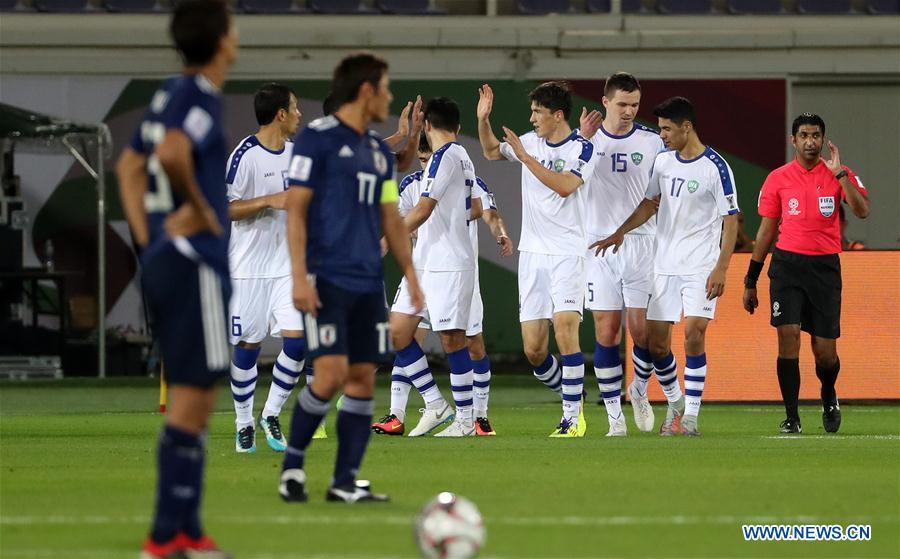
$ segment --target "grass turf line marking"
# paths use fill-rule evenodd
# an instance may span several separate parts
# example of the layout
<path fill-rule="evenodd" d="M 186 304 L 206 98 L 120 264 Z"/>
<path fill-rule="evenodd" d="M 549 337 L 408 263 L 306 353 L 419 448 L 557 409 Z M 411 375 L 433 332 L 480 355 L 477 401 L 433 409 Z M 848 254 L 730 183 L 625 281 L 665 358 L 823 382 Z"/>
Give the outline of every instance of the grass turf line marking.
<path fill-rule="evenodd" d="M 658 516 L 620 516 L 505 517 L 485 517 L 485 524 L 511 526 L 657 526 L 708 525 L 773 524 L 810 524 L 831 522 L 821 517 L 804 515 L 780 517 L 776 516 L 748 516 L 726 515 L 697 516 L 681 515 Z M 254 517 L 205 515 L 206 523 L 235 524 L 317 525 L 368 524 L 375 519 L 384 524 L 397 525 L 410 525 L 414 515 L 376 515 L 298 516 L 282 515 Z M 5 515 L 0 518 L 0 525 L 15 526 L 44 525 L 118 525 L 147 524 L 151 518 L 144 516 L 118 517 L 89 515 L 84 517 L 66 516 L 13 516 Z M 897 522 L 900 517 L 895 515 L 880 517 L 854 517 L 855 523 L 884 523 Z"/>
<path fill-rule="evenodd" d="M 769 439 L 789 440 L 793 439 L 798 440 L 832 440 L 884 440 L 895 441 L 900 439 L 900 435 L 867 435 L 863 434 L 859 435 L 805 435 L 798 434 L 794 435 L 779 435 L 763 436 L 760 438 Z"/>

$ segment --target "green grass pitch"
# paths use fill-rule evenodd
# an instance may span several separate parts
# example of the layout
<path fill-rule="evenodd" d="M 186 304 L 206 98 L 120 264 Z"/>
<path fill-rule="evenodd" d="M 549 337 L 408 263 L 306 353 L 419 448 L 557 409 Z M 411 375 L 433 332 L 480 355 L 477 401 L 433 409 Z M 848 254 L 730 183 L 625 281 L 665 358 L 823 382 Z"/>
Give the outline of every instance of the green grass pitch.
<path fill-rule="evenodd" d="M 825 435 L 816 406 L 801 408 L 805 435 L 787 438 L 777 436 L 781 406 L 706 405 L 700 414 L 701 439 L 667 438 L 636 432 L 628 408 L 629 436 L 624 439 L 605 439 L 606 419 L 601 406 L 588 405 L 588 437 L 574 440 L 547 439 L 559 416 L 558 401 L 530 377 L 497 375 L 493 386 L 491 416 L 499 437 L 456 440 L 373 437 L 361 474 L 394 498 L 391 504 L 347 506 L 323 502 L 335 451 L 333 412 L 326 420 L 332 439 L 314 442 L 307 461 L 311 502 L 287 506 L 275 495 L 281 458 L 259 441 L 256 455 L 236 455 L 233 449 L 233 418 L 228 390 L 222 390 L 209 437 L 204 517 L 209 534 L 242 559 L 293 559 L 317 557 L 415 557 L 411 526 L 416 509 L 441 490 L 453 490 L 474 500 L 484 515 L 488 536 L 482 557 L 898 557 L 900 547 L 900 406 L 844 405 L 844 423 L 838 435 Z M 4 559 L 90 559 L 135 558 L 148 527 L 153 499 L 156 436 L 163 418 L 156 412 L 156 382 L 150 379 L 97 381 L 71 379 L 57 382 L 0 384 L 0 556 Z M 872 536 L 869 542 L 744 542 L 740 525 L 745 524 L 871 524 Z M 388 402 L 386 377 L 381 375 L 377 398 L 380 413 Z M 256 408 L 260 408 L 268 384 L 259 384 Z M 282 423 L 289 425 L 290 410 L 285 410 Z M 658 425 L 663 408 L 656 406 Z M 419 416 L 411 405 L 411 421 Z"/>

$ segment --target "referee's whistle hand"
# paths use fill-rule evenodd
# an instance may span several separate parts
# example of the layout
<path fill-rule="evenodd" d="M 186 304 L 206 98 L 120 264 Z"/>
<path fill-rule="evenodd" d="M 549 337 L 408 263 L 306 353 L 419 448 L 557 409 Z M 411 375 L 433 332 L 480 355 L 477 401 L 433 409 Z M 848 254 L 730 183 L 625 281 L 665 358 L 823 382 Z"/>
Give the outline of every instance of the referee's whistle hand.
<path fill-rule="evenodd" d="M 743 295 L 743 307 L 748 313 L 752 315 L 759 304 L 757 296 L 757 292 L 755 288 L 745 288 Z"/>

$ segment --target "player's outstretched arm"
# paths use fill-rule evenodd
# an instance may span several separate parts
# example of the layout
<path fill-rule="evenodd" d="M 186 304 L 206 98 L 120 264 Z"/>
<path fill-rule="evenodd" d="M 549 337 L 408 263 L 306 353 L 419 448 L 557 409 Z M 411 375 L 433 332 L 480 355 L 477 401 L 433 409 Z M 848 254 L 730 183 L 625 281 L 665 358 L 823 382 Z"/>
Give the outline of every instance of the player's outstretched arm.
<path fill-rule="evenodd" d="M 412 210 L 402 220 L 406 230 L 407 234 L 411 234 L 417 230 L 432 214 L 438 202 L 431 198 L 423 196 Z"/>
<path fill-rule="evenodd" d="M 752 315 L 759 304 L 757 295 L 756 284 L 759 276 L 764 266 L 766 257 L 777 232 L 778 219 L 763 216 L 758 230 L 754 247 L 751 257 L 747 274 L 744 280 L 745 288 L 742 301 L 744 309 Z"/>
<path fill-rule="evenodd" d="M 503 127 L 505 135 L 504 140 L 513 150 L 518 160 L 543 184 L 561 196 L 567 197 L 575 192 L 584 182 L 581 177 L 570 171 L 559 173 L 546 168 L 526 151 L 519 137 L 509 128 Z"/>
<path fill-rule="evenodd" d="M 194 143 L 186 133 L 178 129 L 168 129 L 162 141 L 155 149 L 155 154 L 168 177 L 172 189 L 188 202 L 170 215 L 166 224 L 167 233 L 171 236 L 183 235 L 188 236 L 204 231 L 209 231 L 220 237 L 224 232 L 214 212 L 200 189 L 195 177 L 192 152 Z"/>
<path fill-rule="evenodd" d="M 419 139 L 424 121 L 424 114 L 421 109 L 422 103 L 422 97 L 418 95 L 411 109 L 411 124 L 408 128 L 408 134 L 406 139 L 406 143 L 403 150 L 396 154 L 397 162 L 397 170 L 401 172 L 407 171 L 415 160 Z M 401 113 L 401 121 L 405 122 L 406 118 Z"/>
<path fill-rule="evenodd" d="M 738 226 L 738 214 L 734 214 L 724 216 L 723 223 L 723 232 L 721 240 L 720 253 L 715 267 L 708 277 L 706 287 L 708 300 L 712 300 L 724 294 L 726 276 L 731 257 L 733 253 L 737 236 Z"/>
<path fill-rule="evenodd" d="M 624 235 L 649 220 L 657 212 L 658 206 L 657 202 L 651 199 L 645 198 L 614 234 L 605 239 L 600 240 L 591 244 L 588 249 L 594 249 L 596 256 L 605 256 L 605 252 L 609 247 L 613 247 L 613 254 L 617 253 L 618 249 L 624 241 Z"/>
<path fill-rule="evenodd" d="M 245 200 L 235 200 L 229 203 L 229 216 L 232 221 L 238 221 L 248 219 L 254 217 L 266 209 L 285 209 L 287 198 L 287 191 Z"/>
<path fill-rule="evenodd" d="M 499 160 L 503 158 L 500 152 L 500 142 L 495 135 L 490 124 L 489 117 L 492 110 L 493 98 L 493 93 L 491 88 L 488 84 L 484 84 L 479 90 L 479 99 L 476 111 L 477 115 L 479 139 L 482 147 L 484 157 L 489 160 Z"/>
<path fill-rule="evenodd" d="M 146 246 L 149 239 L 149 233 L 146 214 L 144 207 L 144 198 L 147 188 L 146 157 L 127 146 L 123 151 L 116 165 L 116 171 L 120 196 L 125 215 L 135 241 L 141 247 Z"/>
<path fill-rule="evenodd" d="M 292 275 L 293 289 L 292 295 L 294 304 L 297 309 L 316 316 L 317 310 L 321 306 L 315 286 L 310 284 L 308 277 L 308 271 L 306 262 L 307 222 L 308 209 L 313 196 L 313 189 L 299 186 L 295 186 L 288 189 L 286 206 L 287 212 L 287 233 Z"/>
<path fill-rule="evenodd" d="M 398 212 L 396 200 L 392 201 L 386 201 L 381 204 L 381 213 L 383 234 L 388 244 L 389 248 L 406 279 L 409 287 L 411 300 L 417 312 L 424 306 L 424 296 L 419 284 L 413 265 L 408 233 Z"/>
<path fill-rule="evenodd" d="M 513 244 L 509 236 L 507 226 L 498 209 L 496 210 L 487 209 L 483 211 L 482 218 L 484 222 L 488 225 L 500 248 L 500 252 L 501 256 L 506 257 L 511 256 L 513 249 Z"/>

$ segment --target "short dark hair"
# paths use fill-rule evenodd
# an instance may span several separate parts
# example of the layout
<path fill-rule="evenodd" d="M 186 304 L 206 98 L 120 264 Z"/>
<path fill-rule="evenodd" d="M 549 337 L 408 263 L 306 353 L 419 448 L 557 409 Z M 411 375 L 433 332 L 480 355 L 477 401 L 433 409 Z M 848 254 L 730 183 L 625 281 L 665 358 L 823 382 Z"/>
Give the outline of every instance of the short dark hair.
<path fill-rule="evenodd" d="M 607 77 L 604 87 L 604 96 L 610 98 L 614 95 L 616 91 L 622 91 L 628 93 L 641 90 L 640 84 L 637 78 L 632 74 L 625 72 L 617 72 Z"/>
<path fill-rule="evenodd" d="M 445 97 L 438 97 L 429 100 L 426 104 L 424 111 L 424 119 L 428 122 L 435 128 L 451 132 L 456 133 L 460 124 L 460 112 L 458 104 L 452 99 Z"/>
<path fill-rule="evenodd" d="M 361 86 L 365 83 L 370 83 L 375 89 L 388 69 L 388 62 L 373 54 L 364 52 L 350 55 L 342 60 L 334 70 L 332 86 L 332 95 L 335 109 L 339 108 L 341 105 L 355 101 L 358 97 Z"/>
<path fill-rule="evenodd" d="M 218 51 L 220 39 L 228 34 L 231 21 L 228 6 L 224 0 L 188 0 L 178 2 L 172 17 L 169 30 L 177 50 L 186 66 L 202 66 L 210 63 Z"/>
<path fill-rule="evenodd" d="M 291 97 L 296 95 L 289 87 L 275 82 L 269 82 L 261 86 L 256 92 L 254 98 L 254 108 L 257 121 L 260 126 L 266 125 L 272 123 L 280 109 L 289 110 Z"/>
<path fill-rule="evenodd" d="M 805 125 L 816 125 L 820 127 L 823 136 L 825 133 L 825 124 L 823 119 L 819 115 L 807 112 L 804 112 L 793 120 L 791 131 L 791 135 L 794 136 L 798 133 L 800 126 Z"/>
<path fill-rule="evenodd" d="M 334 113 L 336 109 L 334 98 L 333 94 L 329 92 L 323 101 L 323 105 L 322 108 L 324 116 L 328 116 Z"/>
<path fill-rule="evenodd" d="M 572 102 L 571 92 L 567 83 L 562 81 L 551 81 L 540 84 L 529 93 L 529 100 L 537 104 L 542 107 L 548 108 L 551 112 L 562 111 L 566 119 L 570 117 Z"/>
<path fill-rule="evenodd" d="M 695 110 L 692 103 L 685 97 L 676 96 L 665 100 L 654 108 L 653 114 L 658 117 L 668 119 L 680 126 L 686 121 L 690 121 L 695 128 L 697 124 Z"/>
<path fill-rule="evenodd" d="M 426 153 L 430 153 L 433 151 L 428 141 L 426 134 L 424 132 L 420 134 L 417 150 L 419 152 Z"/>

